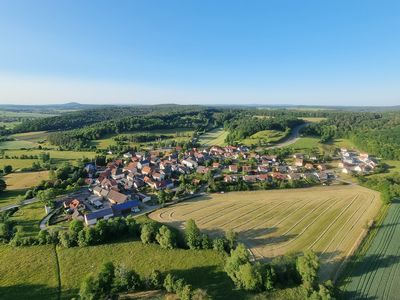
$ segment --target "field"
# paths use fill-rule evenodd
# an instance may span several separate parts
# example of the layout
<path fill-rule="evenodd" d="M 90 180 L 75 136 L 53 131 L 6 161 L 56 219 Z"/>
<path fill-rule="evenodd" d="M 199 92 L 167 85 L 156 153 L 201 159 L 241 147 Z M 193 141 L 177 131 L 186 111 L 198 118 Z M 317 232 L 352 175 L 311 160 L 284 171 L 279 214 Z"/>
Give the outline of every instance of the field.
<path fill-rule="evenodd" d="M 193 131 L 189 129 L 181 128 L 177 128 L 178 129 L 154 130 L 149 131 L 131 132 L 121 133 L 121 135 L 139 135 L 148 134 L 159 135 L 163 135 L 168 136 L 160 141 L 166 142 L 174 140 L 178 142 L 184 142 L 188 141 L 192 137 Z M 115 145 L 118 143 L 114 139 L 117 135 L 113 134 L 101 139 L 94 140 L 90 143 L 100 149 L 108 149 L 111 145 Z M 147 142 L 139 143 L 133 143 L 133 142 L 129 145 L 134 146 L 145 145 L 153 142 L 145 143 Z"/>
<path fill-rule="evenodd" d="M 49 176 L 49 171 L 42 171 L 38 172 L 15 173 L 8 174 L 2 178 L 6 180 L 7 187 L 7 190 L 16 190 L 27 189 L 33 186 L 35 186 L 39 184 L 42 180 L 47 180 Z"/>
<path fill-rule="evenodd" d="M 400 292 L 400 287 L 398 284 L 398 279 L 400 276 L 400 249 L 399 245 L 400 229 L 400 225 L 399 221 L 400 215 L 400 204 L 398 201 L 391 204 L 388 214 L 383 222 L 379 227 L 378 231 L 364 257 L 359 260 L 352 269 L 350 275 L 344 296 L 345 299 L 398 299 Z"/>
<path fill-rule="evenodd" d="M 157 221 L 167 223 L 177 228 L 183 229 L 185 220 L 190 218 L 194 219 L 200 228 L 212 235 L 217 235 L 229 229 L 238 232 L 240 241 L 244 243 L 251 251 L 256 259 L 267 260 L 286 253 L 302 251 L 310 248 L 317 252 L 322 261 L 321 278 L 325 279 L 333 277 L 345 256 L 349 255 L 353 247 L 363 233 L 365 224 L 372 219 L 378 211 L 380 206 L 380 199 L 378 193 L 365 188 L 354 186 L 337 186 L 335 187 L 322 187 L 305 189 L 243 192 L 216 194 L 176 205 L 153 212 L 150 217 Z"/>
<path fill-rule="evenodd" d="M 273 143 L 277 142 L 281 140 L 287 136 L 287 133 L 282 131 L 272 130 L 263 130 L 265 131 L 260 131 L 241 141 L 244 145 L 249 145 L 247 146 L 254 145 L 265 144 L 269 143 Z"/>
<path fill-rule="evenodd" d="M 327 119 L 328 118 L 318 117 L 302 117 L 304 118 L 300 118 L 307 122 L 316 123 L 318 123 Z"/>
<path fill-rule="evenodd" d="M 0 298 L 3 300 L 26 299 L 37 300 L 45 299 L 54 300 L 58 299 L 58 284 L 55 252 L 52 246 L 13 247 L 6 245 L 0 245 Z"/>
<path fill-rule="evenodd" d="M 227 131 L 223 130 L 223 128 L 217 128 L 205 133 L 201 135 L 199 140 L 200 144 L 207 146 L 212 146 L 214 145 L 223 146 L 227 143 L 225 143 L 225 138 L 227 137 L 228 133 Z"/>
<path fill-rule="evenodd" d="M 39 225 L 40 221 L 45 215 L 44 206 L 42 202 L 38 202 L 20 207 L 20 209 L 14 213 L 10 219 L 16 223 L 16 226 L 20 226 L 22 229 L 22 236 L 24 237 L 29 236 L 33 237 L 37 235 L 40 230 Z"/>

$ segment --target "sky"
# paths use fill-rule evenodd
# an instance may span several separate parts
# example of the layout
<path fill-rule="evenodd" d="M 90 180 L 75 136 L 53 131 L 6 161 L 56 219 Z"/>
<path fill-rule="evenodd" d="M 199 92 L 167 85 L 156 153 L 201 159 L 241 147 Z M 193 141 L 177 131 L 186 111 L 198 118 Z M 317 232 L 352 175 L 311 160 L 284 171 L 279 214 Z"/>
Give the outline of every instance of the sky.
<path fill-rule="evenodd" d="M 1 0 L 0 5 L 0 104 L 47 104 L 73 102 L 101 104 L 149 104 L 168 103 L 191 104 L 255 104 L 334 105 L 400 105 L 400 1 L 338 0 L 333 1 L 243 0 L 230 1 L 194 0 L 93 1 L 87 0 L 41 0 L 37 1 Z"/>

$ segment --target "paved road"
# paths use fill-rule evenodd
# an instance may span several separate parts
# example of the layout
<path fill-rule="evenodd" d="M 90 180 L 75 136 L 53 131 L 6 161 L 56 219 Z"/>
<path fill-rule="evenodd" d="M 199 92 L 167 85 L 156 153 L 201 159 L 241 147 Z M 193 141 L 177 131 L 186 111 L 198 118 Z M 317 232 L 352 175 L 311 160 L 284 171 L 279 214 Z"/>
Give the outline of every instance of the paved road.
<path fill-rule="evenodd" d="M 301 129 L 302 129 L 310 123 L 305 123 L 298 126 L 293 129 L 290 135 L 281 142 L 274 145 L 275 146 L 266 147 L 270 149 L 276 148 L 280 148 L 288 146 L 295 143 L 299 140 L 300 136 L 300 133 Z"/>
<path fill-rule="evenodd" d="M 2 207 L 0 207 L 0 212 L 2 212 L 13 208 L 18 207 L 29 204 L 34 203 L 39 201 L 39 199 L 33 198 L 25 200 L 24 200 L 19 203 L 7 205 Z"/>

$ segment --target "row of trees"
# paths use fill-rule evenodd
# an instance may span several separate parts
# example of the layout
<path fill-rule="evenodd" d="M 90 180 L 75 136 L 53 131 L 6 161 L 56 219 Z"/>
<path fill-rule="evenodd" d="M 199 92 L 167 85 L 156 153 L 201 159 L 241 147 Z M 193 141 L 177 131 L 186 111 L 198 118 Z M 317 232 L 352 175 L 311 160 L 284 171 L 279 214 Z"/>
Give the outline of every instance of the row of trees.
<path fill-rule="evenodd" d="M 283 256 L 276 259 L 268 264 L 256 263 L 254 264 L 250 262 L 250 255 L 244 244 L 239 244 L 235 249 L 231 250 L 230 256 L 227 259 L 225 265 L 225 271 L 232 280 L 237 288 L 243 289 L 249 291 L 265 291 L 270 292 L 277 288 L 287 287 L 292 285 L 302 284 L 306 298 L 326 300 L 331 298 L 333 291 L 333 285 L 329 282 L 318 285 L 318 278 L 319 260 L 313 251 L 306 251 L 301 255 L 297 257 L 293 256 Z"/>
<path fill-rule="evenodd" d="M 201 300 L 212 299 L 208 296 L 206 291 L 200 289 L 194 290 L 191 285 L 187 284 L 183 279 L 179 279 L 169 273 L 164 276 L 157 270 L 151 271 L 149 275 L 145 277 L 141 277 L 133 270 L 129 269 L 124 266 L 120 265 L 115 266 L 112 262 L 107 262 L 102 265 L 100 271 L 96 274 L 91 274 L 85 277 L 81 284 L 79 292 L 80 299 L 85 300 L 90 300 L 115 299 L 119 293 L 128 292 L 133 292 L 141 290 L 156 290 L 163 289 L 170 293 L 175 293 L 182 300 Z"/>

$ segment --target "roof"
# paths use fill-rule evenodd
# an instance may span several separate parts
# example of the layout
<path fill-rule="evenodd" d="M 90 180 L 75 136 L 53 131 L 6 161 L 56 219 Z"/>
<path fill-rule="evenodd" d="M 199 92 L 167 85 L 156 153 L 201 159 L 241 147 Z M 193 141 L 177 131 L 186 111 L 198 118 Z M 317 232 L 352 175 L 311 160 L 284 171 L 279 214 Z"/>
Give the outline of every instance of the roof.
<path fill-rule="evenodd" d="M 133 201 L 128 201 L 124 203 L 118 204 L 113 205 L 112 208 L 113 211 L 121 211 L 129 209 L 136 207 L 138 207 L 140 204 L 140 202 L 136 200 L 131 200 Z"/>
<path fill-rule="evenodd" d="M 96 219 L 111 215 L 113 215 L 113 210 L 111 208 L 107 208 L 105 209 L 99 210 L 85 215 L 85 218 L 88 220 Z"/>
<path fill-rule="evenodd" d="M 127 196 L 123 194 L 113 190 L 111 190 L 108 195 L 107 197 L 110 201 L 118 203 L 122 203 L 126 201 L 127 200 Z"/>

